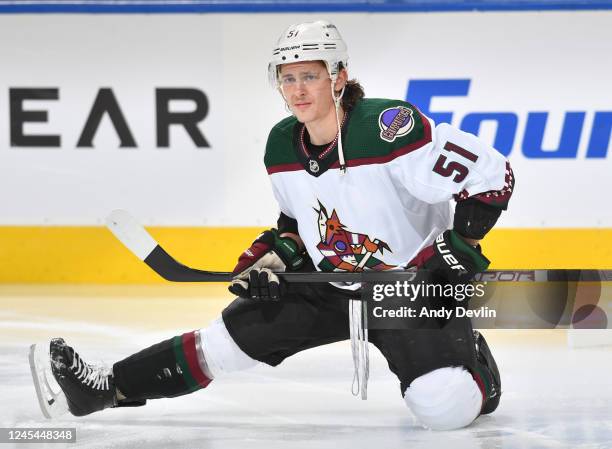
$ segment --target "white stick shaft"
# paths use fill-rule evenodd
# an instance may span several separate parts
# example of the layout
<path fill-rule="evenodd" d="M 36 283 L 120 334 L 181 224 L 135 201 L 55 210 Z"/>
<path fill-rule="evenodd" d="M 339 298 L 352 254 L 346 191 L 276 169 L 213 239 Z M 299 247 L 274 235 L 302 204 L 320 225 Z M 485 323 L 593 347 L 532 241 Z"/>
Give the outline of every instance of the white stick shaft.
<path fill-rule="evenodd" d="M 125 210 L 113 210 L 106 219 L 106 224 L 109 229 L 115 236 L 121 242 L 134 254 L 141 260 L 144 260 L 153 250 L 158 244 L 154 238 Z"/>

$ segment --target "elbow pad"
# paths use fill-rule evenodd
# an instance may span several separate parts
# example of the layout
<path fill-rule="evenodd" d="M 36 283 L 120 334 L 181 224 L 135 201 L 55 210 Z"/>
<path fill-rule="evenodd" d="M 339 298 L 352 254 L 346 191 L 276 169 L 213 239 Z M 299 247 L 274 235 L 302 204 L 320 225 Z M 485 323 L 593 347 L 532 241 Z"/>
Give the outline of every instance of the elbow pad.
<path fill-rule="evenodd" d="M 466 190 L 456 196 L 457 204 L 454 217 L 453 229 L 464 237 L 479 240 L 483 238 L 486 234 L 496 223 L 501 214 L 502 210 L 506 210 L 514 189 L 515 184 L 515 180 L 513 172 L 508 161 L 506 162 L 505 183 L 504 187 L 500 190 L 480 193 L 468 198 Z"/>

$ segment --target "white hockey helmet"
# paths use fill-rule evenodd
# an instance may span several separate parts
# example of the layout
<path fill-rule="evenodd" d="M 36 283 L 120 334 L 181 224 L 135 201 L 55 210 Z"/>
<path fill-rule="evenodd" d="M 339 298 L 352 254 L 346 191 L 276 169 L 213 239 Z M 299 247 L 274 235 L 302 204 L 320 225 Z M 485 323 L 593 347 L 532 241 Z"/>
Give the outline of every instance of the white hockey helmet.
<path fill-rule="evenodd" d="M 294 24 L 287 28 L 279 38 L 273 50 L 271 59 L 268 68 L 270 82 L 274 88 L 279 86 L 278 71 L 279 65 L 305 61 L 323 61 L 327 67 L 328 73 L 334 82 L 340 70 L 340 63 L 343 68 L 347 68 L 348 58 L 347 46 L 334 24 L 328 21 L 321 20 L 319 21 Z"/>

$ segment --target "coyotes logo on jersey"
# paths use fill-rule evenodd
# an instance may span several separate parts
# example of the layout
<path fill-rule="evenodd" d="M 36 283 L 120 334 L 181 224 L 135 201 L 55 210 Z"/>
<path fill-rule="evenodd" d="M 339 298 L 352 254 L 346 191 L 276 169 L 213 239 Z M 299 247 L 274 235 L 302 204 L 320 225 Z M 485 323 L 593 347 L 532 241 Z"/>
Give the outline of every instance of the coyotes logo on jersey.
<path fill-rule="evenodd" d="M 383 256 L 383 250 L 392 251 L 386 243 L 378 239 L 371 240 L 368 235 L 349 231 L 341 222 L 334 209 L 329 217 L 326 209 L 319 200 L 319 209 L 315 208 L 315 211 L 318 215 L 318 222 L 321 241 L 317 244 L 317 248 L 325 258 L 317 266 L 323 271 L 342 271 L 357 272 L 367 269 L 379 271 L 395 268 L 395 266 L 386 264 L 374 256 L 378 251 Z"/>

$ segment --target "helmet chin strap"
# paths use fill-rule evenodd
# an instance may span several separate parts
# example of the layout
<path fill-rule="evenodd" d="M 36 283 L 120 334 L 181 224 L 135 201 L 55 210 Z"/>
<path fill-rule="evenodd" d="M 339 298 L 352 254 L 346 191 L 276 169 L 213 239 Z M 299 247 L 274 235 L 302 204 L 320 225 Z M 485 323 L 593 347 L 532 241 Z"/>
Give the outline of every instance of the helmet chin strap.
<path fill-rule="evenodd" d="M 367 307 L 366 303 L 358 300 L 350 300 L 349 305 L 349 325 L 351 345 L 351 350 L 353 358 L 354 370 L 354 376 L 351 391 L 356 396 L 360 394 L 362 400 L 367 400 L 367 389 L 369 377 L 369 355 L 367 319 Z M 345 175 L 347 169 L 343 151 L 340 112 L 341 100 L 344 95 L 346 84 L 337 96 L 334 88 L 337 76 L 332 76 L 331 91 L 335 106 L 336 120 L 338 132 L 338 153 L 340 169 L 340 174 Z"/>
<path fill-rule="evenodd" d="M 332 78 L 331 89 L 332 97 L 334 101 L 335 107 L 336 120 L 338 132 L 338 151 L 340 170 L 341 175 L 346 173 L 346 166 L 343 149 L 341 128 L 340 113 L 341 100 L 345 91 L 345 86 L 344 86 L 337 97 L 334 87 L 337 77 L 337 75 Z"/>
<path fill-rule="evenodd" d="M 285 110 L 290 113 L 293 114 L 293 112 L 290 107 L 288 102 L 284 94 L 284 93 L 280 87 L 277 87 L 278 91 L 280 94 L 285 104 Z"/>

